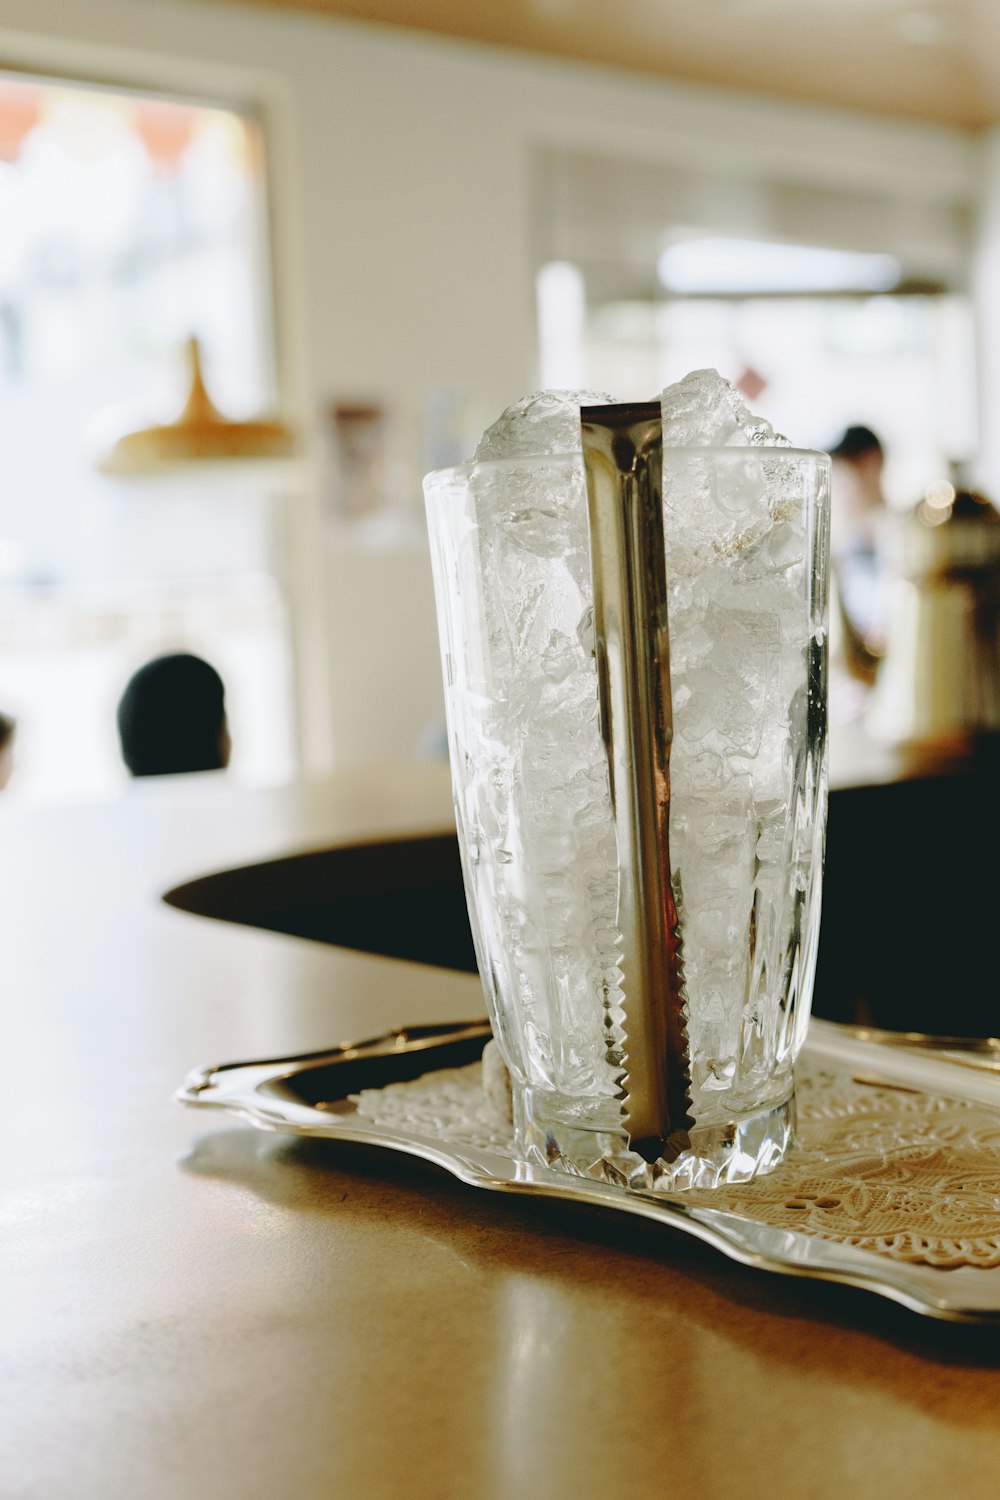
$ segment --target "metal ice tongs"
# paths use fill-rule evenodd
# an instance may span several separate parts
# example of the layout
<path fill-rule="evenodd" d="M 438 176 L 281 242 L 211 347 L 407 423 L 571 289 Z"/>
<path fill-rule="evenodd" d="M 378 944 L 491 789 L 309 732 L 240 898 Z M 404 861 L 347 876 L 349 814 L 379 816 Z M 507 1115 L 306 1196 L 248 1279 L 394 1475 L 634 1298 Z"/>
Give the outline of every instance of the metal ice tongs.
<path fill-rule="evenodd" d="M 659 402 L 581 407 L 583 450 L 587 478 L 596 652 L 601 728 L 607 752 L 618 847 L 619 901 L 626 1041 L 625 1113 L 631 1148 L 648 1160 L 674 1160 L 690 1143 L 690 1057 L 685 1027 L 683 971 L 669 856 L 670 758 L 672 723 L 666 569 L 662 495 L 662 421 Z"/>

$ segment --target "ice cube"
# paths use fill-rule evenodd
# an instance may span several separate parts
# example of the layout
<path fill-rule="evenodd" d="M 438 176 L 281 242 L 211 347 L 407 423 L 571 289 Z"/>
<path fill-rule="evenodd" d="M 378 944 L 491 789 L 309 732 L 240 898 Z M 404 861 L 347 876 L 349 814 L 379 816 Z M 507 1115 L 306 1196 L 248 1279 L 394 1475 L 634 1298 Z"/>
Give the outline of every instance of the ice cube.
<path fill-rule="evenodd" d="M 788 925 L 775 916 L 787 885 L 787 810 L 793 797 L 792 724 L 800 732 L 792 701 L 803 678 L 806 537 L 794 475 L 768 451 L 789 446 L 767 423 L 752 414 L 737 391 L 713 371 L 697 371 L 663 392 L 664 484 L 674 741 L 671 759 L 671 865 L 682 908 L 689 1033 L 696 1060 L 694 1086 L 696 1115 L 713 1091 L 726 1088 L 741 1074 L 736 1061 L 746 1050 L 747 1016 L 772 1015 L 779 1003 L 782 933 Z M 752 1089 L 749 1063 L 742 1086 Z M 769 920 L 758 926 L 758 906 Z"/>
<path fill-rule="evenodd" d="M 713 369 L 702 369 L 690 373 L 684 379 L 663 390 L 661 401 L 665 447 L 702 446 L 711 447 L 734 446 L 789 446 L 788 440 L 775 432 L 770 423 L 752 414 L 738 390 Z"/>
<path fill-rule="evenodd" d="M 613 404 L 616 398 L 607 394 L 588 391 L 553 390 L 537 392 L 522 398 L 506 409 L 484 433 L 475 452 L 475 461 L 522 457 L 534 454 L 574 453 L 582 450 L 580 406 Z"/>

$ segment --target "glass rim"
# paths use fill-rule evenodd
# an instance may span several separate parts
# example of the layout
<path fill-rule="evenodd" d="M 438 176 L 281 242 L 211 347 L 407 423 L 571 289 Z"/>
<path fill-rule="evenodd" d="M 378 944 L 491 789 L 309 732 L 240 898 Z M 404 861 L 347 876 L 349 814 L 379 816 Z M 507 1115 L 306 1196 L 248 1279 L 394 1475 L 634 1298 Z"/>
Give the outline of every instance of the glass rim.
<path fill-rule="evenodd" d="M 528 465 L 582 463 L 583 455 L 581 450 L 569 450 L 560 452 L 523 454 L 504 458 L 474 459 L 430 471 L 422 478 L 424 487 L 436 487 L 471 475 L 475 470 L 500 471 Z M 663 454 L 700 455 L 723 455 L 737 457 L 804 459 L 821 460 L 831 465 L 831 456 L 823 450 L 781 445 L 741 444 L 720 446 L 704 445 L 665 445 Z"/>

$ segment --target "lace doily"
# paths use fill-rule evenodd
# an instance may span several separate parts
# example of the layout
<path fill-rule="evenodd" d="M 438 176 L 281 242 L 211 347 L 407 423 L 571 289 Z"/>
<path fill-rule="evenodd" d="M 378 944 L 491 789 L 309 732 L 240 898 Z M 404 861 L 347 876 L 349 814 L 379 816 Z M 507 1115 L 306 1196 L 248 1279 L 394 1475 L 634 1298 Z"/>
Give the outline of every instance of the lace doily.
<path fill-rule="evenodd" d="M 765 1224 L 854 1245 L 890 1258 L 942 1268 L 1000 1266 L 1000 1114 L 978 1105 L 889 1086 L 867 1084 L 850 1076 L 805 1066 L 797 1072 L 798 1140 L 784 1163 L 772 1173 L 749 1184 L 682 1193 L 683 1202 L 734 1212 Z M 360 1116 L 384 1128 L 432 1136 L 514 1158 L 510 1127 L 484 1095 L 479 1063 L 352 1096 Z"/>

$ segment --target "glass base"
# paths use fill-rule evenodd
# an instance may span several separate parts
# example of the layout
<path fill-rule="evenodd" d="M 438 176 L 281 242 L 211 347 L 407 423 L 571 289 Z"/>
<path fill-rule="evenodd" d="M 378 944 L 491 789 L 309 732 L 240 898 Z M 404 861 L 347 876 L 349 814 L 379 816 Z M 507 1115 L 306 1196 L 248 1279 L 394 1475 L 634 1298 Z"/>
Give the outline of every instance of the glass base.
<path fill-rule="evenodd" d="M 555 1116 L 552 1096 L 528 1088 L 514 1098 L 516 1135 L 521 1154 L 531 1163 L 595 1179 L 634 1191 L 669 1193 L 745 1182 L 774 1170 L 784 1158 L 794 1138 L 794 1095 L 754 1113 L 742 1113 L 722 1123 L 694 1127 L 690 1133 L 690 1146 L 672 1162 L 659 1159 L 651 1164 L 629 1149 L 627 1132 L 619 1126 L 606 1127 L 595 1121 L 567 1121 L 565 1113 Z"/>

